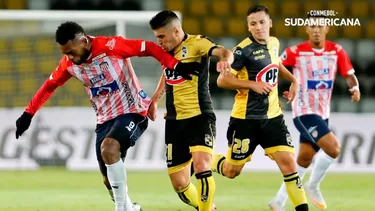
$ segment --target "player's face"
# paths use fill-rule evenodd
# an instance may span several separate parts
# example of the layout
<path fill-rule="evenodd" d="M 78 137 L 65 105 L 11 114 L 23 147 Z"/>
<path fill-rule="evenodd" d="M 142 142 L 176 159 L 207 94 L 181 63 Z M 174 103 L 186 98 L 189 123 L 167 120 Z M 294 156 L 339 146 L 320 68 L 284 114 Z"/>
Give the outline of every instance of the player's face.
<path fill-rule="evenodd" d="M 157 39 L 157 43 L 166 51 L 170 51 L 174 49 L 177 46 L 178 42 L 178 30 L 174 27 L 170 25 L 168 25 L 155 30 L 154 29 L 154 34 Z"/>
<path fill-rule="evenodd" d="M 316 25 L 306 26 L 306 32 L 307 32 L 309 36 L 309 40 L 316 44 L 320 44 L 320 43 L 324 42 L 325 38 L 326 38 L 326 34 L 328 33 L 329 28 L 328 26 Z M 314 18 L 314 23 L 320 22 L 315 20 L 317 20 L 317 18 L 316 18 Z"/>
<path fill-rule="evenodd" d="M 262 42 L 266 41 L 269 37 L 270 29 L 272 26 L 272 22 L 269 16 L 265 12 L 261 11 L 258 12 L 250 14 L 247 18 L 248 29 L 251 35 L 258 41 Z"/>
<path fill-rule="evenodd" d="M 71 60 L 74 64 L 79 65 L 86 61 L 90 54 L 89 45 L 88 40 L 85 38 L 80 39 L 82 40 L 71 40 L 66 43 L 67 44 L 61 45 L 60 46 L 61 52 L 66 55 L 68 56 L 69 60 Z"/>

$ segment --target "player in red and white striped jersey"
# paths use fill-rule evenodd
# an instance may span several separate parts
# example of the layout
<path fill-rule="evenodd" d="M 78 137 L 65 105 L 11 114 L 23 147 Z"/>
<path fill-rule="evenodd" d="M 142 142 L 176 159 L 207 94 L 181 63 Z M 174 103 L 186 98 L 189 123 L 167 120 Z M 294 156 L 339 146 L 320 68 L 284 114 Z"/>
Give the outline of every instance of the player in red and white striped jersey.
<path fill-rule="evenodd" d="M 352 97 L 352 101 L 357 102 L 360 100 L 360 93 L 358 80 L 354 74 L 354 70 L 350 60 L 344 49 L 337 43 L 326 40 L 326 35 L 329 29 L 328 26 L 308 26 L 306 29 L 309 36 L 309 40 L 298 45 L 287 48 L 281 56 L 281 60 L 284 66 L 292 67 L 294 76 L 298 79 L 300 85 L 296 99 L 292 103 L 294 123 L 300 134 L 300 148 L 297 160 L 298 165 L 297 170 L 302 180 L 308 167 L 309 167 L 316 153 L 322 148 L 324 152 L 316 158 L 309 181 L 304 185 L 306 193 L 313 204 L 320 209 L 326 209 L 327 205 L 320 191 L 320 183 L 323 179 L 329 167 L 340 154 L 340 146 L 339 142 L 328 126 L 328 119 L 330 115 L 330 102 L 332 94 L 333 86 L 337 73 L 346 78 L 347 83 Z M 285 210 L 285 203 L 288 197 L 284 185 L 282 185 L 275 198 L 270 201 L 269 205 L 273 210 L 278 211 Z M 289 92 L 284 92 L 284 97 L 288 97 Z M 325 18 L 323 17 L 308 17 L 311 18 Z"/>
<path fill-rule="evenodd" d="M 155 43 L 150 41 L 126 39 L 120 36 L 104 37 L 94 37 L 87 35 L 81 26 L 74 22 L 67 22 L 60 25 L 56 32 L 56 40 L 60 45 L 63 56 L 58 66 L 33 97 L 22 116 L 16 122 L 17 129 L 16 138 L 23 134 L 28 128 L 34 115 L 53 94 L 56 88 L 63 85 L 68 80 L 73 77 L 79 80 L 85 88 L 96 113 L 97 119 L 96 138 L 96 152 L 100 168 L 104 178 L 104 182 L 113 197 L 117 211 L 132 211 L 141 209 L 139 205 L 133 205 L 127 193 L 126 177 L 123 163 L 121 159 L 125 157 L 128 147 L 132 147 L 148 126 L 147 112 L 151 100 L 144 91 L 128 58 L 136 56 L 142 57 L 147 56 L 152 56 L 162 64 L 177 72 L 187 79 L 191 79 L 190 74 L 198 74 L 199 63 L 181 63 Z"/>

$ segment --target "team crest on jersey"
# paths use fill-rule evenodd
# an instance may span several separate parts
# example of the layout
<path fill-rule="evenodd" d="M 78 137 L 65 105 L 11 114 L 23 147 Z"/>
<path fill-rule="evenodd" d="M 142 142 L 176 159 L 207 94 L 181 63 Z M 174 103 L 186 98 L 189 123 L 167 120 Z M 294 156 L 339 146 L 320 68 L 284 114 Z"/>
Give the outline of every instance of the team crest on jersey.
<path fill-rule="evenodd" d="M 106 62 L 102 62 L 102 64 L 101 62 L 99 66 L 100 68 L 103 72 L 105 71 L 109 71 L 109 64 Z"/>
<path fill-rule="evenodd" d="M 182 53 L 182 58 L 187 58 L 188 56 L 188 51 L 187 47 L 183 46 L 182 47 L 181 49 Z"/>
<path fill-rule="evenodd" d="M 167 68 L 164 68 L 163 70 L 165 78 L 166 78 L 166 83 L 169 85 L 178 85 L 183 83 L 187 80 L 184 78 L 175 71 L 171 69 Z"/>
<path fill-rule="evenodd" d="M 278 71 L 279 73 L 278 65 L 276 64 L 270 64 L 264 68 L 258 73 L 256 77 L 256 81 L 261 81 L 269 83 L 272 87 L 275 87 L 277 85 L 278 81 Z"/>
<path fill-rule="evenodd" d="M 276 46 L 273 46 L 272 49 L 275 56 L 278 57 L 278 51 Z"/>

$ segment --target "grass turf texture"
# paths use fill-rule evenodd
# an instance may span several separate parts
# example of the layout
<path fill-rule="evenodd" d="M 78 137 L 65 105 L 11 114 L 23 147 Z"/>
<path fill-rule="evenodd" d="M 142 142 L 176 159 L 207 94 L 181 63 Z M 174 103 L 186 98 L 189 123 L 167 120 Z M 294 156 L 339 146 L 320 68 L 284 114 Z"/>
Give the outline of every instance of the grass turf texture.
<path fill-rule="evenodd" d="M 109 211 L 114 210 L 114 206 L 108 195 L 107 191 L 102 182 L 100 172 L 71 172 L 62 168 L 46 168 L 38 171 L 0 171 L 0 211 Z M 249 172 L 242 174 L 234 180 L 227 179 L 215 174 L 217 189 L 215 201 L 219 211 L 268 211 L 267 203 L 275 194 L 281 184 L 282 176 L 276 173 L 255 173 Z M 375 210 L 374 195 L 374 189 L 375 185 L 374 174 L 337 174 L 329 173 L 321 187 L 328 206 L 327 210 L 338 211 L 364 211 Z M 131 199 L 141 204 L 144 211 L 194 211 L 190 207 L 182 203 L 172 189 L 166 172 L 128 172 L 128 181 Z M 289 201 L 287 210 L 294 210 Z M 310 204 L 310 210 L 319 210 Z M 196 184 L 194 176 L 192 181 Z"/>

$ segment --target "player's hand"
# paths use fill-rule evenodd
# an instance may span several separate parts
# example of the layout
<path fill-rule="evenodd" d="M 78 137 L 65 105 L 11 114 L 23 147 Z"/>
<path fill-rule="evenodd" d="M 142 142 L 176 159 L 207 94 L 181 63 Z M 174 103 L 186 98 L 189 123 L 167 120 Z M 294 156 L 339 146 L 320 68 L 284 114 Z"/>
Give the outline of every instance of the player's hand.
<path fill-rule="evenodd" d="M 252 86 L 251 89 L 255 92 L 259 94 L 263 94 L 265 95 L 269 94 L 272 90 L 272 89 L 271 85 L 265 82 L 254 82 L 253 84 L 252 82 Z"/>
<path fill-rule="evenodd" d="M 298 87 L 298 83 L 291 83 L 291 87 L 290 85 L 289 91 L 286 97 L 287 101 L 288 100 L 287 104 L 289 104 L 296 98 L 297 94 Z M 283 94 L 284 96 L 285 91 Z"/>
<path fill-rule="evenodd" d="M 157 103 L 155 102 L 151 102 L 151 103 L 148 109 L 148 114 L 147 112 L 148 117 L 150 120 L 155 121 L 157 112 Z"/>
<path fill-rule="evenodd" d="M 284 91 L 283 94 L 283 98 L 287 99 L 288 101 L 289 95 L 289 91 Z"/>
<path fill-rule="evenodd" d="M 16 131 L 15 135 L 17 140 L 29 127 L 31 123 L 32 117 L 34 117 L 30 114 L 26 112 L 25 112 L 17 119 L 16 124 Z"/>
<path fill-rule="evenodd" d="M 179 73 L 182 77 L 188 80 L 192 80 L 191 74 L 194 75 L 199 76 L 202 70 L 202 66 L 200 63 L 196 62 L 185 63 L 179 62 L 176 66 L 175 71 Z"/>
<path fill-rule="evenodd" d="M 350 94 L 351 92 L 351 98 L 353 102 L 358 102 L 360 101 L 360 97 L 361 95 L 359 89 L 355 89 L 351 88 L 352 89 L 349 89 Z"/>
<path fill-rule="evenodd" d="M 217 72 L 223 73 L 221 72 L 227 72 L 229 71 L 230 73 L 231 65 L 228 61 L 229 60 L 220 60 L 219 63 L 218 61 L 216 66 Z"/>

